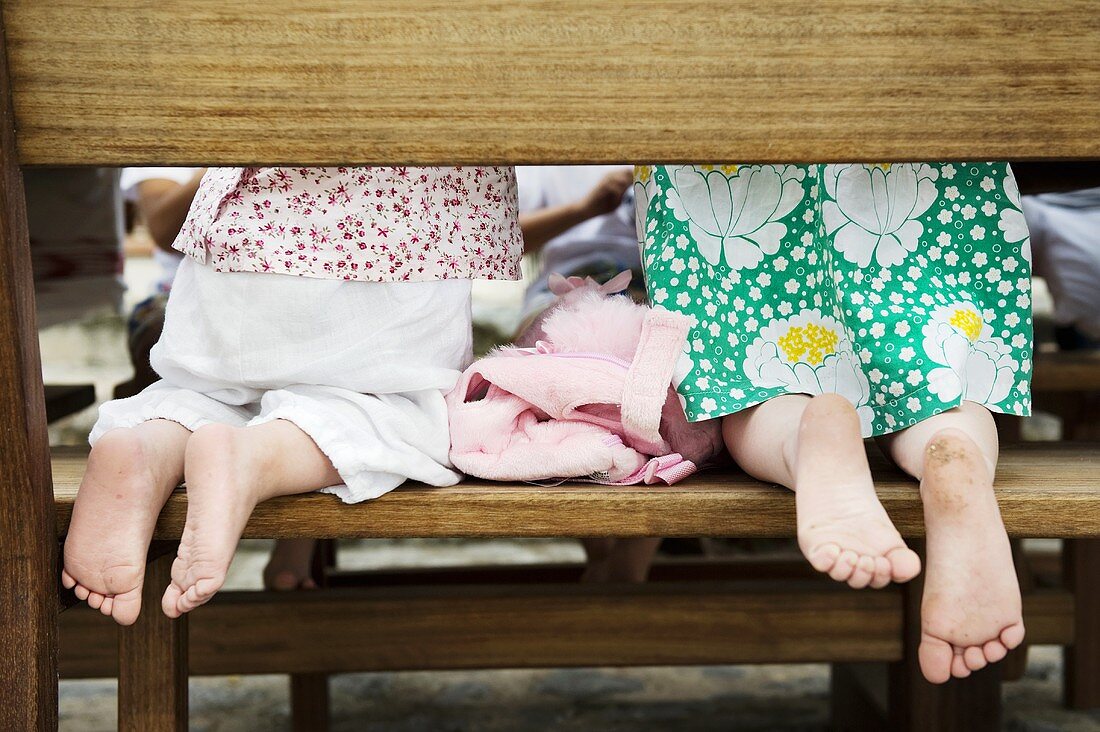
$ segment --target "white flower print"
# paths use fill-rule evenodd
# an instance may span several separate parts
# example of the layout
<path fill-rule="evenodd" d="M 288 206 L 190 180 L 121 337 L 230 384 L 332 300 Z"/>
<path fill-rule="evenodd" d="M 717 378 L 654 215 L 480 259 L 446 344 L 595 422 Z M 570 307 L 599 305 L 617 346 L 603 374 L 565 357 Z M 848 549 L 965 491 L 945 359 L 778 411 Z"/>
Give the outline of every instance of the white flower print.
<path fill-rule="evenodd" d="M 804 169 L 798 166 L 758 165 L 739 166 L 680 166 L 669 171 L 673 185 L 666 194 L 669 208 L 678 220 L 687 222 L 700 254 L 713 266 L 723 259 L 732 269 L 755 268 L 766 254 L 771 255 L 778 251 L 782 237 L 787 234 L 787 226 L 780 221 L 790 214 L 803 198 Z"/>
<path fill-rule="evenodd" d="M 928 391 L 946 403 L 953 403 L 961 399 L 991 406 L 1003 401 L 1009 395 L 1019 363 L 1012 358 L 1012 350 L 1002 339 L 993 335 L 992 329 L 973 304 L 965 300 L 937 307 L 923 328 L 923 349 L 930 360 L 940 365 L 928 373 Z"/>
<path fill-rule="evenodd" d="M 873 258 L 881 267 L 901 264 L 907 252 L 915 251 L 925 227 L 919 220 L 937 198 L 937 170 L 925 164 L 896 164 L 892 165 L 827 165 L 824 172 L 826 191 L 831 199 L 824 202 L 822 211 L 827 233 L 834 234 L 834 245 L 848 261 L 865 268 Z"/>
<path fill-rule="evenodd" d="M 790 318 L 773 320 L 760 330 L 759 334 L 747 348 L 743 368 L 750 381 L 762 387 L 783 387 L 795 392 L 810 394 L 835 393 L 845 397 L 855 405 L 864 435 L 870 433 L 873 415 L 869 406 L 870 386 L 853 349 L 849 334 L 837 320 L 814 309 L 802 311 Z"/>
<path fill-rule="evenodd" d="M 1017 184 L 1013 175 L 1010 174 L 1003 179 L 1002 185 L 1008 201 L 1010 205 L 1001 211 L 998 227 L 1002 233 L 1006 242 L 1010 244 L 1021 242 L 1021 253 L 1027 262 L 1031 262 L 1031 249 L 1028 228 L 1022 210 L 1021 200 Z"/>

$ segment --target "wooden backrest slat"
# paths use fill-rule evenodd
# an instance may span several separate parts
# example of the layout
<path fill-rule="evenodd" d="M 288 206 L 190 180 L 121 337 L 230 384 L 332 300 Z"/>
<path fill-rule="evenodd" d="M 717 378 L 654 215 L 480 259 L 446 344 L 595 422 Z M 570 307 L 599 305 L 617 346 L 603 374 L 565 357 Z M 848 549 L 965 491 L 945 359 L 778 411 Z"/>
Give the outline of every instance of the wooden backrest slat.
<path fill-rule="evenodd" d="M 1100 17 L 1094 0 L 816 0 L 812 2 L 785 0 L 642 0 L 622 4 L 583 0 L 183 0 L 3 0 L 21 163 L 33 165 L 439 163 L 570 163 L 626 161 L 789 161 L 967 159 L 1100 159 Z"/>

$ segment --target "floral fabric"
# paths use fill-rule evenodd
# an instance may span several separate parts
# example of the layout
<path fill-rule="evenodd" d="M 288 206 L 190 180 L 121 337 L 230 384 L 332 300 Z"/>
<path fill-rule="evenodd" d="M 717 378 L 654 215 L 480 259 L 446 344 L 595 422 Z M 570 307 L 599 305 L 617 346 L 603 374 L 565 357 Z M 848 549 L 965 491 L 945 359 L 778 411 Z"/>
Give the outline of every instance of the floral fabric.
<path fill-rule="evenodd" d="M 174 248 L 219 271 L 280 273 L 318 278 L 386 282 L 452 279 L 519 279 L 522 238 L 518 227 L 515 173 L 511 167 L 342 167 L 334 168 L 211 168 L 204 177 Z"/>
<path fill-rule="evenodd" d="M 650 301 L 656 306 L 681 311 L 694 320 L 679 372 L 679 390 L 690 420 L 701 420 L 736 412 L 783 394 L 837 392 L 855 404 L 865 436 L 889 433 L 971 400 L 997 412 L 1028 415 L 1031 356 L 1030 242 L 1015 181 L 1007 163 L 975 163 L 866 165 L 639 166 L 636 170 L 637 220 Z"/>

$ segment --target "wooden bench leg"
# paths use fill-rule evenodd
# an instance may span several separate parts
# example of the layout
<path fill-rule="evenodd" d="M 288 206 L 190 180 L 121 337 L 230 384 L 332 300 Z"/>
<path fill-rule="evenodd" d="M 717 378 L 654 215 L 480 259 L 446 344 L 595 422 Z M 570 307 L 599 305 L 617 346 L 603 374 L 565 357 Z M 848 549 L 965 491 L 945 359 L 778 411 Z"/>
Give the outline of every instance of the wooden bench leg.
<path fill-rule="evenodd" d="M 325 732 L 329 727 L 329 675 L 322 673 L 304 673 L 290 675 L 290 705 L 292 721 L 292 731 L 297 732 Z"/>
<path fill-rule="evenodd" d="M 1100 539 L 1075 539 L 1066 541 L 1063 549 L 1064 563 L 1064 574 L 1067 586 L 1074 593 L 1074 644 L 1066 648 L 1064 654 L 1064 692 L 1066 705 L 1073 709 L 1087 709 L 1100 707 L 1100 581 Z"/>
<path fill-rule="evenodd" d="M 17 158 L 3 22 L 0 18 L 0 604 L 0 730 L 48 730 L 57 728 L 57 615 L 58 611 L 56 534 L 43 387 L 37 333 L 23 182 Z"/>
<path fill-rule="evenodd" d="M 293 732 L 327 732 L 329 725 L 330 704 L 329 695 L 329 675 L 321 673 L 309 673 L 305 674 L 291 674 L 290 679 L 290 708 Z M 328 587 L 328 570 L 336 568 L 336 540 L 319 540 L 315 545 L 311 568 L 311 575 L 318 588 Z"/>
<path fill-rule="evenodd" d="M 188 661 L 187 614 L 174 621 L 164 615 L 160 607 L 161 594 L 170 581 L 170 569 L 175 553 L 170 552 L 152 560 L 147 569 L 142 599 L 142 610 L 136 624 L 119 629 L 118 730 L 126 732 L 186 732 L 188 725 Z"/>
<path fill-rule="evenodd" d="M 1001 683 L 1003 670 L 1000 664 L 993 664 L 965 679 L 953 679 L 942 685 L 934 685 L 924 679 L 919 669 L 917 653 L 920 640 L 920 607 L 923 585 L 923 574 L 904 585 L 903 660 L 890 665 L 888 697 L 890 730 L 920 732 L 930 730 L 941 732 L 993 732 L 1001 729 Z M 909 542 L 924 560 L 923 542 Z"/>

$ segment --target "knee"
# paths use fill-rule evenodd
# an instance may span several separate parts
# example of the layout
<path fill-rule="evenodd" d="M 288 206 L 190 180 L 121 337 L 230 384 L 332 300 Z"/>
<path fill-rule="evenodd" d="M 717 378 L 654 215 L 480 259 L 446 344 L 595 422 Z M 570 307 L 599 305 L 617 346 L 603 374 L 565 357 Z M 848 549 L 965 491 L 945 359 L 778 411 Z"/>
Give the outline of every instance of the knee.
<path fill-rule="evenodd" d="M 207 453 L 213 453 L 232 449 L 237 443 L 243 428 L 220 423 L 211 423 L 199 427 L 193 431 L 187 442 L 186 450 L 189 455 L 196 452 Z"/>
<path fill-rule="evenodd" d="M 92 456 L 102 456 L 107 455 L 136 462 L 144 457 L 144 445 L 137 432 L 132 428 L 115 428 L 108 431 L 98 438 L 92 448 Z"/>
<path fill-rule="evenodd" d="M 991 476 L 996 462 L 996 455 L 986 455 L 976 441 L 963 430 L 953 427 L 947 427 L 938 430 L 932 434 L 925 448 L 925 464 L 943 464 L 979 460 L 989 469 Z"/>
<path fill-rule="evenodd" d="M 837 393 L 822 393 L 811 398 L 811 404 L 815 409 L 831 410 L 846 413 L 855 413 L 855 407 L 849 399 Z"/>

